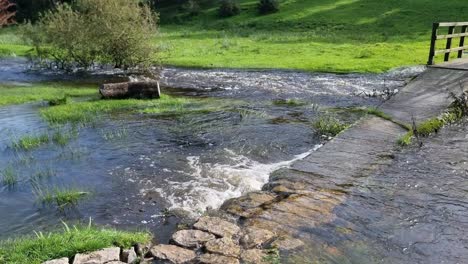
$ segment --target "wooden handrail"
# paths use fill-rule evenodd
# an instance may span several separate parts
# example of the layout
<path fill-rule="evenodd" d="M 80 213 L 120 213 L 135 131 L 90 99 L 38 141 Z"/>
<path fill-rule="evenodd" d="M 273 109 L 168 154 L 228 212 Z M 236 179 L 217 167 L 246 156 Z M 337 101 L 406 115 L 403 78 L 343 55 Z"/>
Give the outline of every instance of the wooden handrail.
<path fill-rule="evenodd" d="M 462 58 L 465 50 L 468 50 L 468 46 L 465 46 L 465 37 L 468 37 L 468 22 L 443 22 L 441 23 L 434 23 L 433 26 L 431 41 L 431 45 L 429 54 L 428 65 L 433 65 L 434 63 L 435 56 L 439 54 L 444 54 L 444 61 L 449 61 L 451 52 L 458 52 L 458 58 Z M 446 45 L 445 49 L 441 50 L 436 50 L 437 40 L 443 40 L 446 39 Z M 448 26 L 448 34 L 444 35 L 438 35 L 439 28 Z M 452 48 L 452 43 L 454 38 L 459 38 L 460 40 L 457 48 Z M 460 29 L 459 33 L 455 33 L 459 27 Z"/>

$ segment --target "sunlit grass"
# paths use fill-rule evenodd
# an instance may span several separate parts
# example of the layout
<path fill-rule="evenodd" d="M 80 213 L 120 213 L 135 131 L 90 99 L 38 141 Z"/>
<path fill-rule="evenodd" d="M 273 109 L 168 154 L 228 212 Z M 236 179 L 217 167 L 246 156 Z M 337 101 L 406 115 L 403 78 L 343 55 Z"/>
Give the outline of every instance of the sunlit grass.
<path fill-rule="evenodd" d="M 13 144 L 13 148 L 17 149 L 18 150 L 31 150 L 39 147 L 49 142 L 50 140 L 48 135 L 47 134 L 44 134 L 40 135 L 27 135 L 20 138 L 16 141 Z"/>
<path fill-rule="evenodd" d="M 77 205 L 82 199 L 89 195 L 89 192 L 77 189 L 78 188 L 62 188 L 58 187 L 50 188 L 44 188 L 37 186 L 35 188 L 35 194 L 38 200 L 39 201 L 45 204 L 58 206 L 60 208 Z"/>
<path fill-rule="evenodd" d="M 35 101 L 42 101 L 40 100 L 50 101 L 63 99 L 67 96 L 72 97 L 81 97 L 98 96 L 98 87 L 91 85 L 81 85 L 65 83 L 40 83 L 29 86 L 20 86 L 0 84 L 0 106 L 8 105 L 19 104 Z"/>
<path fill-rule="evenodd" d="M 127 248 L 138 243 L 145 243 L 151 240 L 151 235 L 146 232 L 136 232 L 120 231 L 108 228 L 102 228 L 91 226 L 77 226 L 69 227 L 65 225 L 64 230 L 48 233 L 38 233 L 34 236 L 25 236 L 0 242 L 0 263 L 19 264 L 39 264 L 45 261 L 65 257 L 72 258 L 75 254 L 89 252 L 112 246 L 118 246 L 123 248 Z"/>
<path fill-rule="evenodd" d="M 316 121 L 313 124 L 314 129 L 316 130 L 318 134 L 333 137 L 337 135 L 349 127 L 349 125 L 342 122 L 338 119 L 332 115 L 328 114 L 325 114 L 322 116 Z"/>

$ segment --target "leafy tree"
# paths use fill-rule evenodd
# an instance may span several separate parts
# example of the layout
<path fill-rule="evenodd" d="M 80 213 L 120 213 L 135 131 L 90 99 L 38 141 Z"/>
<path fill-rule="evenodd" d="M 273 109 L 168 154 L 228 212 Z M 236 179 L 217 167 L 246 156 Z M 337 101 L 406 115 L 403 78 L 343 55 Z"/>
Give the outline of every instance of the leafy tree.
<path fill-rule="evenodd" d="M 30 39 L 34 45 L 38 55 L 42 58 L 52 58 L 61 68 L 68 68 L 76 65 L 87 69 L 95 63 L 113 64 L 117 68 L 127 69 L 137 67 L 144 69 L 150 66 L 155 50 L 151 41 L 156 31 L 156 19 L 147 5 L 140 5 L 137 1 L 119 0 L 77 0 L 73 7 L 67 4 L 58 4 L 54 10 L 47 11 L 34 26 L 30 24 L 25 29 L 24 36 Z"/>
<path fill-rule="evenodd" d="M 13 18 L 15 14 L 15 12 L 11 10 L 15 5 L 7 0 L 0 0 L 0 27 L 10 24 L 13 22 Z"/>
<path fill-rule="evenodd" d="M 240 6 L 237 0 L 221 0 L 219 10 L 219 15 L 222 17 L 228 17 L 236 15 L 240 13 Z"/>
<path fill-rule="evenodd" d="M 260 0 L 259 4 L 258 5 L 258 9 L 260 14 L 265 14 L 277 12 L 279 11 L 279 1 L 277 0 Z"/>

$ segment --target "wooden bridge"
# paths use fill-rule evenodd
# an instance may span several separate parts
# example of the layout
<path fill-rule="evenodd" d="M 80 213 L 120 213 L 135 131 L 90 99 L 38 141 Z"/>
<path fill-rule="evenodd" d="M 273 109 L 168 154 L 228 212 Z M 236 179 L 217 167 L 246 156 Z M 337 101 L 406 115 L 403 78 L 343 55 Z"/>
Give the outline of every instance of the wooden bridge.
<path fill-rule="evenodd" d="M 465 41 L 468 36 L 468 22 L 443 22 L 441 23 L 434 23 L 433 26 L 430 50 L 429 54 L 428 65 L 434 67 L 451 69 L 468 70 L 468 59 L 464 59 L 464 54 L 468 50 L 468 46 Z M 435 60 L 437 55 L 441 55 L 442 53 L 444 56 L 444 62 L 440 64 L 436 64 Z M 438 49 L 437 46 L 439 40 L 445 40 L 445 49 Z M 448 29 L 446 34 L 439 34 L 442 28 Z M 454 48 L 454 40 L 458 40 L 458 44 Z M 451 54 L 456 53 L 456 56 Z"/>

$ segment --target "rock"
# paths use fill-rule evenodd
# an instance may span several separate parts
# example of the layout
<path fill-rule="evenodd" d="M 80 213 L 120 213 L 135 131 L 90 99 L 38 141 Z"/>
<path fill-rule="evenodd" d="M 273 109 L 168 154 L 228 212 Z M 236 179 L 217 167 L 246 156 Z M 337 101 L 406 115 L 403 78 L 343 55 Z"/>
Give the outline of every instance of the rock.
<path fill-rule="evenodd" d="M 212 240 L 216 238 L 215 236 L 209 233 L 203 231 L 197 230 L 182 230 L 173 234 L 172 238 L 175 243 L 181 246 L 189 248 L 195 248 L 200 246 L 207 242 L 207 241 Z"/>
<path fill-rule="evenodd" d="M 150 251 L 150 254 L 157 259 L 162 260 L 168 260 L 172 262 L 177 264 L 192 261 L 196 258 L 196 253 L 191 250 L 185 249 L 178 246 L 172 245 L 159 245 L 152 247 Z"/>
<path fill-rule="evenodd" d="M 154 262 L 154 258 L 145 258 L 139 261 L 141 262 L 138 264 L 152 264 Z"/>
<path fill-rule="evenodd" d="M 268 230 L 256 228 L 254 227 L 250 227 L 244 230 L 244 234 L 241 239 L 241 244 L 246 248 L 250 248 L 261 247 L 265 244 L 267 243 L 275 237 L 274 233 Z"/>
<path fill-rule="evenodd" d="M 99 264 L 106 263 L 112 261 L 120 261 L 120 248 L 118 247 L 114 247 L 112 248 L 108 248 L 97 251 L 87 254 L 77 254 L 74 259 L 73 264 Z"/>
<path fill-rule="evenodd" d="M 103 98 L 108 99 L 113 99 L 136 98 L 140 99 L 147 98 L 159 98 L 160 94 L 159 83 L 155 81 L 149 81 L 145 82 L 132 82 L 116 83 L 104 84 L 100 86 L 99 91 Z"/>
<path fill-rule="evenodd" d="M 214 253 L 232 257 L 238 257 L 240 254 L 240 246 L 236 244 L 230 239 L 226 237 L 222 238 L 208 241 L 205 246 L 207 251 L 211 253 Z"/>
<path fill-rule="evenodd" d="M 199 261 L 200 263 L 209 264 L 218 264 L 222 263 L 223 264 L 239 264 L 239 260 L 237 258 L 224 256 L 216 254 L 205 254 L 201 256 L 200 255 Z"/>
<path fill-rule="evenodd" d="M 259 249 L 248 249 L 250 250 L 243 251 L 241 255 L 241 260 L 244 262 L 242 263 L 255 264 L 268 263 L 265 261 L 264 260 L 267 255 L 266 253 Z"/>
<path fill-rule="evenodd" d="M 231 238 L 231 237 L 236 234 L 241 230 L 238 226 L 234 224 L 217 217 L 201 217 L 198 221 L 194 226 L 197 229 L 209 232 L 218 236 L 223 237 L 227 237 Z"/>
<path fill-rule="evenodd" d="M 125 250 L 123 250 L 121 256 L 121 260 L 126 263 L 134 263 L 136 262 L 138 258 L 136 253 L 133 247 L 132 248 Z"/>
<path fill-rule="evenodd" d="M 103 263 L 105 264 L 127 264 L 125 262 L 119 261 L 112 261 L 108 262 Z"/>
<path fill-rule="evenodd" d="M 274 241 L 272 244 L 273 247 L 277 248 L 282 251 L 287 251 L 296 249 L 304 246 L 304 242 L 301 241 L 301 240 L 290 237 L 284 237 Z"/>
<path fill-rule="evenodd" d="M 44 264 L 69 264 L 69 259 L 67 258 L 62 258 L 60 259 L 51 260 L 41 263 Z"/>
<path fill-rule="evenodd" d="M 229 213 L 239 216 L 249 218 L 259 213 L 263 210 L 261 206 L 272 203 L 276 198 L 276 196 L 270 193 L 266 192 L 253 192 L 245 195 L 241 197 L 232 199 L 227 201 L 222 205 L 221 209 Z"/>
<path fill-rule="evenodd" d="M 149 252 L 152 246 L 151 242 L 147 242 L 149 243 L 137 243 L 135 249 L 138 256 L 143 257 Z"/>

